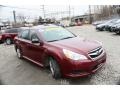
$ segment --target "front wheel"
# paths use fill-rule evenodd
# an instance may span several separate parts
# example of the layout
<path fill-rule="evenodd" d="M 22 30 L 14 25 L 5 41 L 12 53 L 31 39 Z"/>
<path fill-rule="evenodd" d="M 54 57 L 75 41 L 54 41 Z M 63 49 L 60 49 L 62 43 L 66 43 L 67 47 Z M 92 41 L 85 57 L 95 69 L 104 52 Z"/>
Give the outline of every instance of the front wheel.
<path fill-rule="evenodd" d="M 22 59 L 22 56 L 21 51 L 18 47 L 16 50 L 17 55 L 19 59 Z"/>
<path fill-rule="evenodd" d="M 6 44 L 8 45 L 12 44 L 12 40 L 9 38 L 8 37 L 5 41 Z"/>
<path fill-rule="evenodd" d="M 57 79 L 61 78 L 61 75 L 60 68 L 56 60 L 52 58 L 51 57 L 49 62 L 50 68 L 53 78 Z"/>

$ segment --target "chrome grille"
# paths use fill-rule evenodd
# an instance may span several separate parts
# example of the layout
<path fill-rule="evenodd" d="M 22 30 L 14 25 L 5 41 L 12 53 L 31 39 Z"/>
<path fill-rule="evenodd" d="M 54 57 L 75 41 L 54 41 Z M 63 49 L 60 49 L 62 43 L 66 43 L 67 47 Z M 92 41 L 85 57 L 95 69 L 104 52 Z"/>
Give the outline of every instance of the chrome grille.
<path fill-rule="evenodd" d="M 88 53 L 89 56 L 94 59 L 95 58 L 96 58 L 102 54 L 103 50 L 103 48 L 101 47 L 99 47 L 93 50 Z"/>

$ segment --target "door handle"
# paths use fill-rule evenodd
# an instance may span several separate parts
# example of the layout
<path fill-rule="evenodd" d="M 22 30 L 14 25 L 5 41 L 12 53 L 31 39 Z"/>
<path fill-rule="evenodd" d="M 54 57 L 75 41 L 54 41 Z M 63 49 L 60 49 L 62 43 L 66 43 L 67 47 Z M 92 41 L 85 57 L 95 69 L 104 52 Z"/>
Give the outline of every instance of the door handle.
<path fill-rule="evenodd" d="M 30 46 L 30 44 L 25 44 L 28 46 Z"/>

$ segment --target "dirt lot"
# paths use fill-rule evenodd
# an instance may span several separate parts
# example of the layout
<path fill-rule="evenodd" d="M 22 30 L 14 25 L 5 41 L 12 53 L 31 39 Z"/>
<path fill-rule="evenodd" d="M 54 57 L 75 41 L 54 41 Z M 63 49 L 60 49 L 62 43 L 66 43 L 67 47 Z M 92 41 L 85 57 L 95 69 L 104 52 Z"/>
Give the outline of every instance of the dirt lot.
<path fill-rule="evenodd" d="M 90 25 L 83 25 L 85 26 L 73 27 L 67 28 L 71 31 L 77 35 L 83 37 L 95 40 L 98 40 L 102 42 L 105 49 L 106 49 L 107 55 L 107 61 L 105 66 L 99 71 L 95 74 L 91 76 L 85 78 L 73 79 L 65 79 L 55 80 L 53 79 L 49 70 L 41 68 L 30 62 L 25 60 L 19 60 L 16 55 L 13 45 L 7 45 L 1 44 L 0 47 L 0 84 L 18 84 L 23 85 L 30 84 L 28 85 L 35 84 L 88 84 L 92 85 L 101 84 L 99 85 L 106 84 L 118 84 L 118 83 L 120 79 L 120 42 L 120 36 L 106 31 L 100 32 L 95 30 L 95 27 Z"/>

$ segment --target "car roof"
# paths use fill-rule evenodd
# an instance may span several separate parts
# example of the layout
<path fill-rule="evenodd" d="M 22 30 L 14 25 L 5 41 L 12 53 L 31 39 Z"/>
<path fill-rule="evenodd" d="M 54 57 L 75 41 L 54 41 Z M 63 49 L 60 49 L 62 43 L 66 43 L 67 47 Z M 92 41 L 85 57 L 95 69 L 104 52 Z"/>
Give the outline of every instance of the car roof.
<path fill-rule="evenodd" d="M 61 27 L 56 25 L 50 24 L 47 24 L 43 25 L 34 26 L 30 29 L 42 30 L 43 32 L 43 30 L 47 30 L 51 28 L 59 28 Z"/>
<path fill-rule="evenodd" d="M 20 27 L 20 29 L 29 29 L 31 27 Z"/>

